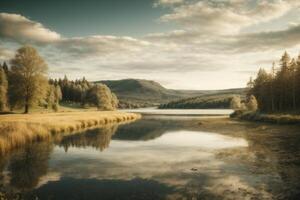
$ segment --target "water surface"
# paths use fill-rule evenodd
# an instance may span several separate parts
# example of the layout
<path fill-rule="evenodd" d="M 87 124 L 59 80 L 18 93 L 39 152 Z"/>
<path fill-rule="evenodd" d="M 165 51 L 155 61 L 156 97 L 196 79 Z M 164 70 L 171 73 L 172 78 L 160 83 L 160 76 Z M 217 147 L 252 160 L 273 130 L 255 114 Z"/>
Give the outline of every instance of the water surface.
<path fill-rule="evenodd" d="M 237 122 L 226 119 L 219 119 L 187 118 L 178 116 L 170 119 L 166 117 L 144 116 L 143 119 L 130 124 L 120 125 L 115 124 L 64 137 L 56 140 L 45 142 L 38 142 L 21 147 L 10 154 L 0 158 L 0 190 L 12 195 L 17 194 L 26 199 L 129 199 L 293 199 L 297 199 L 300 189 L 300 155 L 299 150 L 300 134 L 298 127 L 278 126 Z"/>
<path fill-rule="evenodd" d="M 131 109 L 125 109 L 121 111 L 127 112 L 131 112 L 140 113 L 144 115 L 156 115 L 179 116 L 225 116 L 223 115 L 227 116 L 233 112 L 233 110 L 229 109 L 158 109 L 154 107 L 153 108 L 149 108 Z"/>

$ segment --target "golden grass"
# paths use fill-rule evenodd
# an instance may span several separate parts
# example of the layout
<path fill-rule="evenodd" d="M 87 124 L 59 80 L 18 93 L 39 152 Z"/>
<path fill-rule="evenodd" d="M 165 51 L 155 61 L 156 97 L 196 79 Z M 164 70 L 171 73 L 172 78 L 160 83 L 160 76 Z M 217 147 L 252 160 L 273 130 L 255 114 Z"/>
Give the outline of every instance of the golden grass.
<path fill-rule="evenodd" d="M 0 118 L 0 154 L 6 153 L 12 149 L 23 145 L 30 142 L 38 140 L 45 140 L 49 139 L 54 135 L 58 133 L 69 133 L 89 128 L 96 126 L 100 126 L 111 123 L 119 123 L 121 122 L 139 119 L 141 116 L 137 114 L 131 113 L 126 113 L 114 111 L 87 111 L 85 112 L 75 112 L 53 113 L 43 113 L 45 114 L 38 113 L 25 115 L 23 114 L 1 115 Z"/>

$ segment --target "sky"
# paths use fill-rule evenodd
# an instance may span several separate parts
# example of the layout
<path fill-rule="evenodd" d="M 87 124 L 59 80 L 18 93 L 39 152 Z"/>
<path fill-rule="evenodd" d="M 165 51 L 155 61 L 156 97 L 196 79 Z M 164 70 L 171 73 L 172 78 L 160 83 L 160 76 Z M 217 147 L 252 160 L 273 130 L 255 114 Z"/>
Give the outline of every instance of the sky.
<path fill-rule="evenodd" d="M 157 81 L 167 88 L 178 89 L 220 89 L 244 87 L 250 76 L 254 76 L 260 67 L 270 69 L 273 61 L 277 63 L 284 51 L 288 51 L 293 57 L 297 57 L 300 51 L 300 0 L 126 0 L 63 0 L 42 1 L 38 0 L 0 0 L 0 62 L 11 59 L 17 49 L 24 45 L 30 45 L 35 47 L 48 64 L 50 77 L 55 78 L 62 77 L 66 74 L 71 80 L 85 76 L 89 81 L 104 80 L 114 80 L 128 78 L 147 79 Z"/>

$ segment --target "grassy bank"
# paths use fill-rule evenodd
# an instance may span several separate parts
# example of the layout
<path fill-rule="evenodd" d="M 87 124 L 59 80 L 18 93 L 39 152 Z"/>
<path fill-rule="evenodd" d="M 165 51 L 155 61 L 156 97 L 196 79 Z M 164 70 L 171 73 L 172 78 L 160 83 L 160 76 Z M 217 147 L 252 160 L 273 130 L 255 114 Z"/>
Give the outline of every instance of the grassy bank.
<path fill-rule="evenodd" d="M 35 113 L 27 115 L 20 114 L 2 115 L 0 117 L 0 153 L 4 153 L 12 149 L 30 142 L 38 140 L 45 140 L 58 133 L 70 133 L 93 127 L 94 126 L 100 126 L 105 125 L 111 123 L 115 123 L 139 119 L 141 115 L 137 114 L 120 112 L 114 111 L 87 111 L 85 112 L 72 112 L 50 113 Z"/>
<path fill-rule="evenodd" d="M 264 122 L 278 124 L 300 124 L 300 115 L 279 114 L 265 114 L 257 112 L 251 112 L 235 111 L 231 116 L 231 118 L 237 118 L 243 120 L 259 122 Z"/>

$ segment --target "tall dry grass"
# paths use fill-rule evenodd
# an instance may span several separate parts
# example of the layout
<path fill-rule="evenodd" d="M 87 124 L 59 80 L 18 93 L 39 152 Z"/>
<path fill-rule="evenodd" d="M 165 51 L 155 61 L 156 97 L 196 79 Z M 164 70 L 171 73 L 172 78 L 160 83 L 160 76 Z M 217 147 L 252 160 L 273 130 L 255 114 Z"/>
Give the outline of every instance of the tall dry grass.
<path fill-rule="evenodd" d="M 27 143 L 39 140 L 45 140 L 49 139 L 54 135 L 60 133 L 70 133 L 97 126 L 105 125 L 111 123 L 117 123 L 139 119 L 141 116 L 137 114 L 131 113 L 127 113 L 112 111 L 91 111 L 87 112 L 80 112 L 58 113 L 37 114 L 21 115 L 23 114 L 8 115 L 4 115 L 0 116 L 0 155 L 7 152 L 14 148 L 25 145 Z"/>

